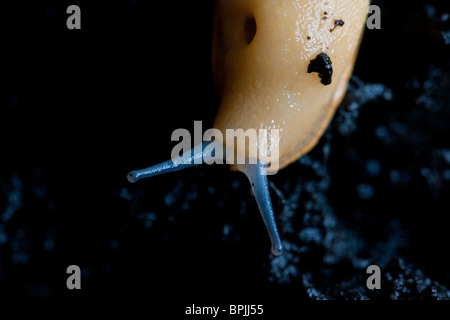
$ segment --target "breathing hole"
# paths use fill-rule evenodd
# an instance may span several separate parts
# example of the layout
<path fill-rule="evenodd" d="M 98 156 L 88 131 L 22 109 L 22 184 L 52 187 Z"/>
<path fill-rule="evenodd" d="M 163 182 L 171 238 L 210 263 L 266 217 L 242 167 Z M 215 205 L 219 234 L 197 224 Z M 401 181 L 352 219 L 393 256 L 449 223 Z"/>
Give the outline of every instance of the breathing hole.
<path fill-rule="evenodd" d="M 251 17 L 247 18 L 245 22 L 244 29 L 244 35 L 247 46 L 248 45 L 252 42 L 255 36 L 257 29 L 257 27 L 255 19 L 252 15 Z"/>

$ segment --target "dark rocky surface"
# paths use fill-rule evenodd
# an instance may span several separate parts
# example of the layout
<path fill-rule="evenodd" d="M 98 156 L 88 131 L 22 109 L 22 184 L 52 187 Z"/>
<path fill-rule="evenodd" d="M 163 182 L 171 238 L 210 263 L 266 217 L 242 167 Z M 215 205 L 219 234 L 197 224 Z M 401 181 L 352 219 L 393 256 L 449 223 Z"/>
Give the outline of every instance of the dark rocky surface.
<path fill-rule="evenodd" d="M 150 5 L 137 0 L 119 4 L 83 4 L 83 28 L 77 35 L 65 29 L 65 4 L 56 2 L 30 6 L 26 13 L 13 6 L 2 9 L 2 46 L 10 49 L 1 54 L 0 67 L 1 106 L 0 129 L 2 149 L 0 175 L 0 296 L 18 298 L 29 297 L 41 300 L 119 298 L 139 298 L 157 306 L 171 302 L 173 309 L 182 313 L 188 304 L 266 303 L 266 308 L 283 301 L 304 301 L 322 299 L 353 300 L 448 300 L 450 296 L 450 271 L 448 226 L 450 206 L 450 11 L 444 1 L 414 1 L 404 5 L 391 1 L 374 1 L 382 10 L 382 30 L 367 30 L 347 95 L 322 139 L 310 153 L 269 179 L 273 204 L 286 252 L 278 258 L 270 254 L 270 243 L 246 178 L 224 166 L 202 166 L 129 185 L 125 178 L 128 171 L 167 160 L 174 143 L 169 138 L 175 128 L 193 129 L 193 120 L 204 120 L 204 130 L 211 125 L 220 100 L 214 90 L 209 62 L 212 13 L 212 4 L 180 4 L 169 20 L 159 13 L 172 9 L 169 4 Z M 65 289 L 66 268 L 73 263 L 82 268 L 82 290 L 75 292 Z M 382 290 L 366 289 L 366 268 L 373 263 L 382 269 Z"/>

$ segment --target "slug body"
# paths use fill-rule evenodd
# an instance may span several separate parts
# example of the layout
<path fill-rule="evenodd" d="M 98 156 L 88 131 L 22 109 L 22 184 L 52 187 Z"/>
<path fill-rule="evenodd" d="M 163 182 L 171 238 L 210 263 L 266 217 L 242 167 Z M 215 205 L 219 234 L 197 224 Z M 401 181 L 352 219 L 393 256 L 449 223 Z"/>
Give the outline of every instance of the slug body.
<path fill-rule="evenodd" d="M 223 132 L 223 136 L 209 143 L 243 155 L 248 159 L 257 159 L 256 164 L 235 165 L 233 168 L 245 173 L 251 182 L 252 189 L 272 241 L 272 254 L 279 255 L 282 251 L 282 245 L 276 226 L 270 198 L 266 175 L 288 165 L 310 150 L 317 142 L 323 133 L 345 93 L 348 81 L 352 73 L 364 28 L 369 0 L 216 0 L 212 57 L 214 80 L 222 99 L 213 127 Z M 225 138 L 226 129 L 267 129 L 278 129 L 279 134 L 268 138 L 266 143 L 255 148 L 237 145 Z M 195 163 L 173 159 L 149 168 L 130 172 L 127 179 L 133 183 L 142 178 L 185 168 Z M 209 160 L 204 151 L 208 142 L 187 152 L 191 159 Z M 269 158 L 256 154 L 254 150 L 265 149 L 268 155 L 275 149 L 279 150 L 278 166 L 271 166 Z"/>
<path fill-rule="evenodd" d="M 222 96 L 222 103 L 216 117 L 214 127 L 222 131 L 228 128 L 280 129 L 279 141 L 271 141 L 279 144 L 279 168 L 273 169 L 280 169 L 291 163 L 310 150 L 319 140 L 345 93 L 352 72 L 367 16 L 368 0 L 333 0 L 325 1 L 311 0 L 307 1 L 297 0 L 219 0 L 216 8 L 215 31 L 213 47 L 213 65 L 216 83 Z M 330 84 L 325 86 L 316 73 L 307 73 L 310 64 L 319 54 L 326 54 L 332 63 L 333 73 Z M 244 27 L 253 21 L 256 26 L 249 31 L 256 30 L 253 38 L 248 44 L 249 29 Z M 344 25 L 335 27 L 335 21 L 345 21 Z"/>

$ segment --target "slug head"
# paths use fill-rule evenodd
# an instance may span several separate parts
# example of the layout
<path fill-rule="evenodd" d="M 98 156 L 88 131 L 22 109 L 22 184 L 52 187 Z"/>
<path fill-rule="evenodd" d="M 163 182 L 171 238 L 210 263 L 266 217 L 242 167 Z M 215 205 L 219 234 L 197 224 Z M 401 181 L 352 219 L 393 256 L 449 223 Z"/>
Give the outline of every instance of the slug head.
<path fill-rule="evenodd" d="M 203 150 L 208 146 L 233 150 L 234 154 L 244 155 L 247 160 L 255 160 L 254 164 L 245 163 L 234 167 L 238 170 L 244 172 L 250 181 L 252 189 L 272 243 L 272 254 L 280 255 L 283 249 L 276 225 L 267 182 L 267 173 L 274 172 L 297 159 L 314 146 L 322 134 L 343 97 L 356 57 L 365 22 L 369 0 L 330 0 L 325 2 L 317 0 L 217 0 L 215 18 L 212 61 L 215 81 L 222 98 L 222 102 L 213 126 L 222 132 L 222 136 L 210 143 L 203 144 L 201 148 L 194 148 L 185 154 L 193 161 L 184 162 L 185 155 L 142 170 L 136 170 L 128 173 L 128 180 L 133 183 L 143 178 L 178 170 L 194 165 L 194 159 L 208 160 L 209 154 Z M 235 144 L 235 140 L 243 139 L 248 129 L 277 129 L 279 134 L 270 135 L 267 141 L 256 141 L 257 148 L 249 148 L 249 144 Z M 243 129 L 230 139 L 226 138 L 226 129 Z M 278 165 L 272 166 L 271 156 L 274 150 L 279 150 Z M 254 150 L 264 149 L 263 155 Z"/>

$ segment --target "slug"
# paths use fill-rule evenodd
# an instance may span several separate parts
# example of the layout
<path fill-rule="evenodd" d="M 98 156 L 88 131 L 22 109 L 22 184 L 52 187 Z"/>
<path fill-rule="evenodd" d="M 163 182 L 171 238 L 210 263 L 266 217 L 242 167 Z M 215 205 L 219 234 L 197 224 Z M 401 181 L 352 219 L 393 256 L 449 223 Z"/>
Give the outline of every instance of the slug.
<path fill-rule="evenodd" d="M 247 176 L 271 240 L 273 255 L 281 255 L 283 248 L 276 224 L 268 187 L 267 174 L 272 174 L 290 164 L 309 151 L 319 140 L 344 96 L 354 65 L 364 29 L 369 0 L 216 0 L 212 49 L 212 61 L 214 80 L 222 99 L 213 127 L 224 134 L 187 152 L 190 161 L 173 159 L 145 169 L 132 171 L 128 175 L 128 180 L 133 183 L 143 178 L 182 169 L 212 159 L 205 150 L 212 145 L 243 156 L 247 159 L 258 159 L 253 163 L 249 161 L 244 164 L 232 165 L 232 169 L 243 172 Z M 273 136 L 264 144 L 258 144 L 257 148 L 235 145 L 233 141 L 224 138 L 227 129 L 271 129 L 278 128 L 279 136 Z M 273 166 L 268 158 L 254 153 L 263 148 L 268 156 L 275 147 L 279 150 L 277 165 Z"/>

